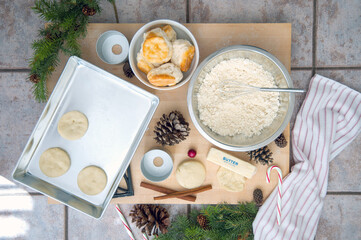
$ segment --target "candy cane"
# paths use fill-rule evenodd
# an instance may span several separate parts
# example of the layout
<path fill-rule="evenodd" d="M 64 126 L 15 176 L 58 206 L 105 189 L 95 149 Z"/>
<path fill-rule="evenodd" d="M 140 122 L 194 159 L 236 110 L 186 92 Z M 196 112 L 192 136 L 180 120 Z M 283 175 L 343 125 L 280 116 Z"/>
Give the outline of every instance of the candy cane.
<path fill-rule="evenodd" d="M 147 235 L 144 233 L 143 234 L 143 240 L 149 240 Z"/>
<path fill-rule="evenodd" d="M 266 175 L 266 180 L 269 184 L 270 182 L 270 173 L 272 169 L 273 169 L 277 170 L 278 174 L 278 194 L 277 211 L 277 222 L 279 226 L 281 222 L 281 215 L 282 197 L 282 172 L 280 168 L 276 166 L 272 166 L 268 168 Z"/>
<path fill-rule="evenodd" d="M 129 236 L 131 240 L 135 240 L 134 236 L 131 230 L 129 225 L 126 220 L 120 209 L 120 205 L 118 204 L 117 203 L 116 208 L 123 224 L 125 228 L 126 229 Z"/>

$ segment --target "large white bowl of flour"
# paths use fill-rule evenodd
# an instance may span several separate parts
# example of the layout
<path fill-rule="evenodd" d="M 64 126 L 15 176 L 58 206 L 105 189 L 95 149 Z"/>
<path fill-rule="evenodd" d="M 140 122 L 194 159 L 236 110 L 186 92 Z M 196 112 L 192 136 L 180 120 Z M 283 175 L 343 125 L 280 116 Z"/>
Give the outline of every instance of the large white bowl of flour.
<path fill-rule="evenodd" d="M 233 79 L 256 87 L 269 87 L 292 88 L 293 84 L 288 71 L 278 59 L 263 49 L 251 46 L 238 45 L 225 48 L 210 55 L 199 65 L 193 76 L 189 85 L 187 100 L 189 112 L 192 120 L 198 131 L 211 143 L 223 149 L 234 151 L 248 151 L 260 148 L 270 143 L 282 133 L 290 121 L 294 106 L 294 95 L 289 93 L 258 92 L 236 97 L 226 98 L 221 90 L 222 81 L 226 79 Z"/>

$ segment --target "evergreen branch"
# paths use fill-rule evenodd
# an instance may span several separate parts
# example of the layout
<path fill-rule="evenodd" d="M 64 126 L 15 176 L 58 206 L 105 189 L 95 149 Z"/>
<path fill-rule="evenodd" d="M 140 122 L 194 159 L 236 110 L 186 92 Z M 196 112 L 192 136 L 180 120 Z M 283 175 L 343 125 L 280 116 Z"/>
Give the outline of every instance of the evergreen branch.
<path fill-rule="evenodd" d="M 47 80 L 42 78 L 38 83 L 33 85 L 33 95 L 34 95 L 36 100 L 40 102 L 44 102 L 47 97 L 47 92 L 46 81 Z"/>
<path fill-rule="evenodd" d="M 40 15 L 40 17 L 46 21 L 51 21 L 57 19 L 59 7 L 59 3 L 54 0 L 50 1 L 46 0 L 38 0 L 34 2 L 34 7 L 32 8 L 35 12 L 36 13 Z"/>
<path fill-rule="evenodd" d="M 51 75 L 55 68 L 59 63 L 59 52 L 62 51 L 66 54 L 71 56 L 73 55 L 80 56 L 81 52 L 81 47 L 78 39 L 86 36 L 87 25 L 89 21 L 89 15 L 100 12 L 99 0 L 64 0 L 60 1 L 54 0 L 36 0 L 32 8 L 41 18 L 50 23 L 47 28 L 40 28 L 39 33 L 40 39 L 34 41 L 32 47 L 34 54 L 29 63 L 31 70 L 28 78 L 34 82 L 33 93 L 36 99 L 40 102 L 46 101 L 48 94 L 47 95 L 46 81 Z M 90 10 L 92 14 L 88 14 Z"/>
<path fill-rule="evenodd" d="M 206 231 L 201 228 L 197 226 L 192 226 L 184 230 L 184 239 L 189 240 L 204 240 L 206 237 Z"/>
<path fill-rule="evenodd" d="M 189 217 L 185 216 L 177 216 L 168 229 L 168 233 L 160 235 L 157 240 L 182 239 L 187 240 L 208 239 L 213 240 L 226 239 L 235 240 L 241 237 L 248 240 L 253 239 L 252 224 L 258 210 L 254 202 L 250 203 L 240 203 L 236 205 L 210 205 L 201 210 L 194 210 L 190 212 Z M 204 215 L 208 221 L 209 228 L 207 230 L 202 228 L 197 221 L 197 216 L 201 214 Z"/>

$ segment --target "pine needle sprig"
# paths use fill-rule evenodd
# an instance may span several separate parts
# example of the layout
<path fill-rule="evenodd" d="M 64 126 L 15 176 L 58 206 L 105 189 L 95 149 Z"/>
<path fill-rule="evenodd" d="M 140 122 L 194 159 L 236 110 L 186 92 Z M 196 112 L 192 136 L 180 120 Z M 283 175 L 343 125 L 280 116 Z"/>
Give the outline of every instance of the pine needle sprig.
<path fill-rule="evenodd" d="M 185 238 L 184 231 L 186 229 L 190 228 L 191 226 L 191 224 L 187 217 L 188 216 L 180 215 L 176 217 L 174 221 L 175 224 L 172 223 L 168 229 L 168 233 L 166 234 L 162 234 L 158 236 L 157 240 L 166 240 L 183 239 Z"/>
<path fill-rule="evenodd" d="M 202 240 L 206 239 L 207 235 L 206 231 L 197 226 L 190 226 L 190 227 L 185 229 L 184 232 L 184 239 L 187 240 Z"/>
<path fill-rule="evenodd" d="M 55 20 L 59 16 L 57 12 L 58 12 L 59 7 L 59 3 L 55 1 L 39 0 L 37 1 L 35 1 L 33 9 L 35 13 L 39 14 L 41 18 L 45 20 L 46 21 L 51 21 Z"/>
<path fill-rule="evenodd" d="M 34 53 L 29 62 L 30 69 L 29 79 L 34 82 L 33 91 L 36 100 L 40 102 L 46 101 L 48 96 L 46 82 L 60 62 L 59 55 L 60 50 L 67 55 L 70 56 L 81 56 L 81 47 L 79 43 L 79 39 L 85 37 L 89 18 L 87 14 L 83 12 L 83 8 L 90 9 L 93 13 L 100 13 L 101 9 L 99 5 L 100 0 L 64 0 L 60 1 L 54 0 L 36 0 L 32 9 L 37 14 L 48 23 L 46 28 L 40 28 L 39 33 L 40 39 L 33 41 L 32 48 Z M 107 0 L 112 3 L 115 0 Z"/>
<path fill-rule="evenodd" d="M 258 210 L 255 203 L 251 202 L 252 203 L 240 203 L 236 205 L 210 205 L 203 209 L 199 210 L 194 210 L 190 212 L 189 216 L 177 216 L 168 229 L 168 233 L 160 235 L 157 240 L 184 239 L 186 240 L 201 239 L 217 240 L 222 239 L 233 239 L 237 240 L 240 236 L 244 239 L 248 240 L 253 239 L 252 224 Z M 209 229 L 203 229 L 197 221 L 197 216 L 201 214 L 204 215 L 207 219 L 209 223 Z"/>

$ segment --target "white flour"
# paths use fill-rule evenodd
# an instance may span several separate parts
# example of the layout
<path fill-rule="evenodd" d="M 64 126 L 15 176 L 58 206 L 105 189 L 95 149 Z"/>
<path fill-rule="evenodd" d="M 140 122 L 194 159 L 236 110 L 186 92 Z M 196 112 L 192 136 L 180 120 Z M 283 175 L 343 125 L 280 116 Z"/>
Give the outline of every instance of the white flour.
<path fill-rule="evenodd" d="M 256 92 L 233 98 L 226 98 L 222 97 L 220 89 L 220 81 L 227 79 L 233 79 L 253 86 L 264 87 L 276 87 L 273 76 L 260 65 L 248 59 L 240 58 L 225 60 L 216 65 L 205 77 L 204 81 L 201 85 L 197 96 L 198 100 L 198 107 L 201 121 L 215 132 L 223 136 L 232 136 L 238 134 L 242 134 L 248 137 L 260 134 L 262 129 L 270 125 L 276 116 L 279 108 L 279 93 L 265 92 Z"/>

